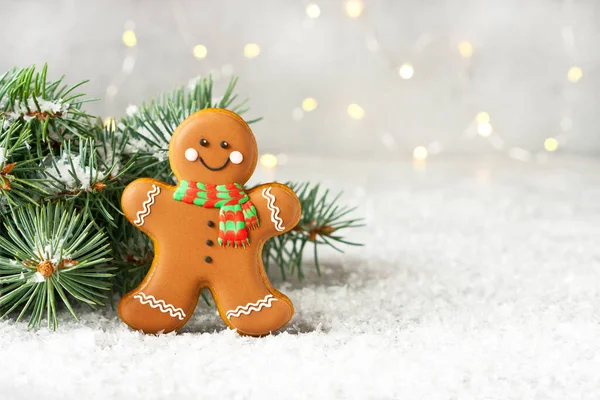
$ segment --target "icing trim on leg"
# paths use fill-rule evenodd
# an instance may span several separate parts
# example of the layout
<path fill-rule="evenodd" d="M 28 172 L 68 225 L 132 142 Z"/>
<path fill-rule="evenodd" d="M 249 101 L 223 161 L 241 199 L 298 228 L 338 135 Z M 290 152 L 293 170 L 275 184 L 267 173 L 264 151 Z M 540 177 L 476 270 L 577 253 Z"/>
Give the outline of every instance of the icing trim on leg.
<path fill-rule="evenodd" d="M 280 208 L 275 205 L 275 196 L 271 192 L 271 187 L 262 190 L 262 195 L 267 201 L 267 206 L 271 213 L 270 217 L 277 231 L 283 231 L 286 229 L 283 225 L 283 220 L 279 216 Z"/>
<path fill-rule="evenodd" d="M 255 303 L 248 303 L 244 306 L 238 306 L 236 309 L 227 311 L 226 314 L 227 319 L 231 319 L 231 317 L 240 317 L 241 314 L 248 315 L 254 311 L 258 312 L 264 307 L 268 308 L 272 307 L 272 302 L 279 300 L 272 295 L 273 294 L 269 294 Z"/>
<path fill-rule="evenodd" d="M 168 313 L 172 317 L 177 318 L 181 320 L 185 319 L 186 315 L 183 309 L 174 307 L 173 305 L 166 303 L 163 299 L 158 300 L 152 295 L 147 295 L 142 292 L 140 292 L 132 297 L 136 299 L 139 299 L 140 303 L 147 305 L 153 308 L 158 309 L 163 313 Z"/>
<path fill-rule="evenodd" d="M 160 188 L 156 185 L 152 184 L 153 189 L 147 192 L 147 200 L 142 203 L 143 210 L 139 211 L 136 215 L 136 220 L 133 221 L 134 224 L 138 226 L 142 226 L 146 217 L 150 215 L 150 211 L 151 206 L 155 203 L 155 199 L 158 194 L 160 194 Z"/>

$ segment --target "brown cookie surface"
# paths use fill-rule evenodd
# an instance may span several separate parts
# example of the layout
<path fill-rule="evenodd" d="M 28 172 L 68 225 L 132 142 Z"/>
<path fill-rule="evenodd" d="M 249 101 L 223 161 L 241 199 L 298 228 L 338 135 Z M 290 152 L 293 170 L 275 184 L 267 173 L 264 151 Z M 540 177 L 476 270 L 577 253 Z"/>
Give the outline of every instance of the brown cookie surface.
<path fill-rule="evenodd" d="M 126 187 L 122 197 L 122 208 L 128 220 L 151 237 L 155 246 L 155 256 L 149 272 L 141 284 L 122 298 L 119 304 L 119 316 L 131 327 L 148 333 L 169 332 L 181 328 L 192 315 L 202 289 L 208 288 L 214 297 L 219 313 L 227 325 L 243 334 L 264 335 L 277 330 L 286 324 L 293 315 L 293 305 L 287 297 L 273 288 L 267 277 L 262 264 L 262 247 L 266 240 L 294 228 L 300 217 L 300 204 L 295 194 L 287 186 L 276 183 L 261 185 L 245 192 L 243 186 L 253 173 L 257 162 L 258 152 L 254 136 L 245 122 L 234 113 L 219 109 L 206 109 L 191 115 L 177 129 L 171 139 L 169 152 L 170 164 L 180 186 L 173 186 L 151 179 L 138 179 Z"/>

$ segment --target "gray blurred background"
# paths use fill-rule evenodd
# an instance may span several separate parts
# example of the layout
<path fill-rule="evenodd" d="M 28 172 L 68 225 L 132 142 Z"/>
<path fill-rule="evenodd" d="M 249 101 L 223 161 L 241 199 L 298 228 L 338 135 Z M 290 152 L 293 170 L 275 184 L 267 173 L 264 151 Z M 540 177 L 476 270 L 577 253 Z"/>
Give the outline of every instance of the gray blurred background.
<path fill-rule="evenodd" d="M 89 111 L 105 117 L 123 115 L 128 108 L 200 75 L 213 74 L 220 92 L 231 74 L 241 77 L 238 86 L 242 97 L 251 97 L 252 117 L 261 116 L 265 119 L 254 127 L 262 151 L 356 158 L 426 157 L 442 154 L 497 154 L 526 161 L 544 160 L 554 152 L 600 154 L 598 123 L 600 5 L 593 1 L 551 0 L 430 0 L 421 2 L 398 0 L 233 1 L 149 0 L 108 0 L 0 1 L 0 70 L 48 62 L 52 76 L 66 74 L 68 83 L 90 78 L 86 93 L 103 100 L 89 105 Z"/>

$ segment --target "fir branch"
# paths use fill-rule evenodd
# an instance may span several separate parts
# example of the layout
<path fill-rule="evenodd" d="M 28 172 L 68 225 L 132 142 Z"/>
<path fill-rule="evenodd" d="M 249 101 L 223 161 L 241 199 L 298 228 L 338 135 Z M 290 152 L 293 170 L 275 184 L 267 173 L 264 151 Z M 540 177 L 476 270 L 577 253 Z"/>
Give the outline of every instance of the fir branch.
<path fill-rule="evenodd" d="M 85 224 L 85 217 L 75 212 L 72 207 L 66 207 L 62 204 L 54 204 L 49 206 L 35 207 L 29 206 L 23 207 L 12 213 L 5 225 L 7 234 L 0 236 L 0 306 L 4 316 L 14 312 L 18 314 L 17 321 L 29 314 L 29 327 L 39 327 L 45 315 L 49 328 L 57 329 L 57 307 L 61 304 L 65 306 L 77 320 L 72 303 L 86 304 L 93 308 L 103 304 L 103 299 L 107 297 L 106 293 L 110 288 L 110 279 L 112 275 L 108 266 L 109 245 L 105 234 L 95 228 L 91 222 Z"/>
<path fill-rule="evenodd" d="M 136 287 L 143 279 L 147 273 L 150 267 L 154 257 L 154 250 L 152 240 L 128 221 L 123 215 L 118 221 L 119 229 L 110 229 L 109 232 L 112 249 L 113 259 L 112 263 L 116 266 L 118 271 L 113 282 L 114 290 L 122 295 Z"/>
<path fill-rule="evenodd" d="M 115 226 L 115 215 L 120 214 L 120 210 L 115 204 L 112 195 L 116 192 L 120 193 L 124 187 L 123 183 L 119 181 L 120 176 L 126 172 L 126 168 L 117 167 L 118 157 L 113 154 L 108 154 L 108 143 L 101 146 L 91 139 L 78 141 L 78 150 L 74 151 L 71 141 L 67 141 L 60 146 L 60 157 L 49 155 L 46 160 L 45 167 L 41 172 L 46 184 L 49 195 L 45 197 L 50 200 L 61 199 L 78 203 L 80 207 L 88 211 L 90 218 L 96 222 L 98 216 Z"/>
<path fill-rule="evenodd" d="M 31 175 L 36 173 L 37 169 L 37 159 L 30 151 L 31 134 L 30 123 L 25 123 L 21 121 L 16 121 L 10 124 L 5 123 L 7 119 L 0 119 L 0 213 L 4 213 L 7 209 L 6 206 L 16 206 L 29 203 L 35 203 L 44 190 L 38 179 L 32 178 Z"/>
<path fill-rule="evenodd" d="M 73 92 L 87 81 L 80 82 L 71 86 L 63 84 L 63 77 L 57 80 L 51 81 L 47 80 L 47 65 L 44 65 L 41 71 L 37 72 L 35 66 L 19 69 L 13 69 L 0 78 L 0 118 L 5 118 L 8 123 L 19 120 L 32 122 L 32 131 L 38 131 L 41 142 L 54 141 L 59 142 L 74 137 L 85 138 L 90 136 L 93 129 L 93 119 L 81 109 L 81 105 L 89 100 L 83 99 L 84 94 Z"/>
<path fill-rule="evenodd" d="M 95 137 L 95 151 L 97 155 L 98 164 L 108 175 L 112 179 L 117 179 L 125 175 L 134 162 L 136 157 L 132 157 L 126 153 L 128 142 L 127 137 L 117 132 L 114 126 L 109 125 L 102 128 L 98 128 Z"/>

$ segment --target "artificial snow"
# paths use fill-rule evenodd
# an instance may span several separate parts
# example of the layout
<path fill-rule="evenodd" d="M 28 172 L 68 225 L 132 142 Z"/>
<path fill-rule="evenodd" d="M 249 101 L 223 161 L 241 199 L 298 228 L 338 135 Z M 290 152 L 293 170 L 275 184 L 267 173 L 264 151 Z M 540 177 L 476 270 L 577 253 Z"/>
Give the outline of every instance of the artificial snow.
<path fill-rule="evenodd" d="M 51 185 L 48 189 L 56 192 L 60 192 L 64 190 L 72 191 L 77 190 L 89 190 L 92 184 L 103 179 L 106 174 L 102 171 L 92 168 L 85 164 L 79 155 L 71 155 L 67 153 L 63 153 L 60 158 L 56 159 L 56 163 L 45 168 L 45 174 L 52 177 L 53 181 L 59 181 L 63 186 L 63 188 L 57 188 Z"/>
<path fill-rule="evenodd" d="M 109 307 L 98 312 L 78 310 L 80 322 L 73 321 L 67 311 L 61 312 L 59 332 L 26 329 L 26 322 L 0 321 L 0 397 L 8 399 L 416 399 L 600 399 L 600 173 L 600 160 L 550 158 L 546 164 L 524 163 L 511 159 L 470 161 L 435 159 L 413 166 L 410 161 L 382 162 L 300 159 L 290 156 L 287 164 L 274 170 L 259 168 L 253 182 L 276 180 L 308 180 L 345 193 L 341 201 L 360 207 L 354 216 L 364 216 L 367 227 L 348 232 L 348 239 L 365 242 L 365 248 L 344 248 L 347 253 L 322 252 L 322 278 L 315 277 L 313 265 L 305 264 L 306 282 L 274 280 L 274 285 L 292 298 L 297 313 L 284 331 L 264 338 L 242 337 L 227 329 L 213 309 L 201 304 L 181 333 L 155 336 L 141 334 L 126 327 Z"/>
<path fill-rule="evenodd" d="M 35 272 L 32 276 L 32 277 L 27 280 L 28 283 L 39 283 L 44 282 L 46 278 L 39 272 Z M 23 273 L 20 274 L 23 275 Z"/>
<path fill-rule="evenodd" d="M 68 260 L 72 256 L 63 254 L 64 238 L 56 239 L 55 241 L 51 241 L 51 243 L 46 243 L 45 245 L 40 241 L 40 237 L 36 237 L 36 253 L 40 262 L 45 260 L 49 260 L 54 264 L 58 264 L 62 260 Z M 44 240 L 48 240 L 44 234 Z"/>
<path fill-rule="evenodd" d="M 33 119 L 33 116 L 25 115 L 31 111 L 37 110 L 42 113 L 46 112 L 50 112 L 54 114 L 67 112 L 70 106 L 70 103 L 63 103 L 61 99 L 53 101 L 37 98 L 34 101 L 33 97 L 24 102 L 16 101 L 12 110 L 12 111 L 5 113 L 12 118 L 17 118 L 21 117 L 26 121 Z"/>
<path fill-rule="evenodd" d="M 131 117 L 138 111 L 138 107 L 135 105 L 130 104 L 126 109 L 126 111 L 125 111 L 127 116 Z"/>

